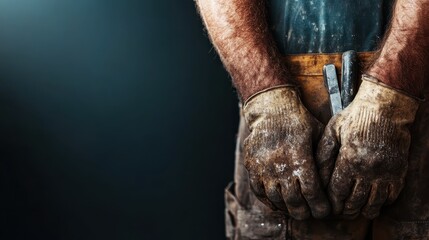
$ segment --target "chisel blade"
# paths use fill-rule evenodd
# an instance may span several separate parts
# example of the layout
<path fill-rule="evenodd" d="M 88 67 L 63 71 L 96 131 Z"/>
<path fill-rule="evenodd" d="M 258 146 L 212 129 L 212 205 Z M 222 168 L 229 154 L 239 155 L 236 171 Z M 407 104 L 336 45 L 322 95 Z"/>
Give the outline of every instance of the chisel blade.
<path fill-rule="evenodd" d="M 333 116 L 339 112 L 343 109 L 339 86 L 336 72 L 335 65 L 331 64 L 328 64 L 323 67 L 323 73 L 326 86 L 327 87 L 330 101 L 331 112 Z"/>

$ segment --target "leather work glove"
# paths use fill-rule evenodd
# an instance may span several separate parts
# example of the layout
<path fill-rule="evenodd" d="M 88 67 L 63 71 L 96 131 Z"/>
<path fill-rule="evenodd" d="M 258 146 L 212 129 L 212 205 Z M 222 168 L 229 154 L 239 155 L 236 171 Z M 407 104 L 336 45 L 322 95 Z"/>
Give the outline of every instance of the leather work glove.
<path fill-rule="evenodd" d="M 344 110 L 331 119 L 318 146 L 317 159 L 320 174 L 325 185 L 328 185 L 328 194 L 330 198 L 334 214 L 341 215 L 350 218 L 356 217 L 361 213 L 367 218 L 372 219 L 379 215 L 380 208 L 386 203 L 392 203 L 398 196 L 403 187 L 408 164 L 408 153 L 411 139 L 409 128 L 414 121 L 416 112 L 418 108 L 418 101 L 410 96 L 389 87 L 368 76 L 364 76 L 362 83 L 354 101 Z"/>
<path fill-rule="evenodd" d="M 251 189 L 262 202 L 274 209 L 288 211 L 291 216 L 297 219 L 306 219 L 312 215 L 316 218 L 325 217 L 330 211 L 330 205 L 321 183 L 313 156 L 313 146 L 321 132 L 322 124 L 315 119 L 301 103 L 296 87 L 290 86 L 278 86 L 255 94 L 246 101 L 242 109 L 251 134 L 244 140 L 244 163 L 249 173 Z"/>

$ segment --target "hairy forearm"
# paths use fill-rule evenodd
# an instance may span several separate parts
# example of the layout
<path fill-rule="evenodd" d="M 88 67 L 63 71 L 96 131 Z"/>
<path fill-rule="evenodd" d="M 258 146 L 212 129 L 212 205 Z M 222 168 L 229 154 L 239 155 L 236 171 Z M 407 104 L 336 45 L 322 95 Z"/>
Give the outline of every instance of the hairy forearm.
<path fill-rule="evenodd" d="M 409 93 L 415 96 L 421 96 L 423 92 L 425 81 L 429 76 L 429 21 L 427 20 L 429 16 L 429 0 L 397 0 L 395 6 L 391 25 L 387 33 L 379 53 L 379 56 L 368 70 L 368 73 L 386 84 Z"/>
<path fill-rule="evenodd" d="M 280 54 L 276 47 L 273 39 L 270 33 L 265 13 L 266 8 L 264 0 L 196 0 L 196 2 L 211 39 L 223 62 L 226 68 L 229 72 L 237 89 L 243 100 L 247 99 L 251 95 L 261 90 L 286 83 L 288 80 L 288 74 L 282 63 Z"/>

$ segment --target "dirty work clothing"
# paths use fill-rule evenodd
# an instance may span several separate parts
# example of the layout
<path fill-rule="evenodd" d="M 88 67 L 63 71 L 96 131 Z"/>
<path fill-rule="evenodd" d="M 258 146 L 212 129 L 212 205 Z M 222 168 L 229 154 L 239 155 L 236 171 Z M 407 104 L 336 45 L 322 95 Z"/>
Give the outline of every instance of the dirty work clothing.
<path fill-rule="evenodd" d="M 390 19 L 391 6 L 395 0 L 306 0 L 269 0 L 267 4 L 271 29 L 281 52 L 285 54 L 308 53 L 326 53 L 343 52 L 348 50 L 363 51 L 369 51 L 373 50 L 381 39 L 385 31 L 386 26 Z"/>
<path fill-rule="evenodd" d="M 249 133 L 243 118 L 241 118 L 236 151 L 236 167 L 234 181 L 225 191 L 226 211 L 226 234 L 229 239 L 237 240 L 258 239 L 280 240 L 291 239 L 297 240 L 312 239 L 330 240 L 328 239 L 359 240 L 373 239 L 378 240 L 395 240 L 409 239 L 418 240 L 429 239 L 429 191 L 429 143 L 429 102 L 425 102 L 420 107 L 413 129 L 413 136 L 406 185 L 398 199 L 393 205 L 383 208 L 381 216 L 372 221 L 367 220 L 361 216 L 354 220 L 340 220 L 330 219 L 297 221 L 292 219 L 280 212 L 272 211 L 258 200 L 250 190 L 246 170 L 243 164 L 242 142 Z M 429 97 L 429 93 L 425 96 Z"/>
<path fill-rule="evenodd" d="M 412 138 L 406 184 L 399 197 L 393 205 L 383 207 L 380 217 L 370 221 L 362 217 L 352 220 L 331 219 L 296 221 L 281 212 L 271 210 L 257 200 L 249 187 L 248 173 L 243 164 L 242 143 L 249 133 L 243 117 L 241 117 L 236 150 L 236 164 L 234 182 L 225 190 L 226 212 L 226 234 L 228 238 L 236 240 L 261 239 L 281 240 L 290 239 L 298 240 L 319 239 L 365 240 L 369 239 L 382 240 L 410 239 L 417 240 L 429 239 L 429 171 L 429 100 L 420 105 L 412 131 Z M 334 0 L 272 0 L 267 2 L 270 16 L 269 21 L 280 51 L 285 54 L 310 53 L 328 53 L 343 52 L 348 50 L 363 51 L 373 50 L 384 34 L 394 0 L 366 0 L 356 1 Z M 304 104 L 314 116 L 324 123 L 328 123 L 330 111 L 320 69 L 317 76 L 304 72 L 315 66 L 309 65 L 290 69 L 301 86 Z M 336 57 L 334 62 L 339 70 L 340 58 Z M 429 89 L 426 89 L 425 97 L 429 98 Z M 290 66 L 290 62 L 285 63 Z"/>
<path fill-rule="evenodd" d="M 241 117 L 236 150 L 236 165 L 234 181 L 225 191 L 226 211 L 226 234 L 229 239 L 237 240 L 260 239 L 283 240 L 287 239 L 300 240 L 327 240 L 331 239 L 358 240 L 374 239 L 379 240 L 390 240 L 409 239 L 418 240 L 429 239 L 429 182 L 429 123 L 429 101 L 422 102 L 417 113 L 415 122 L 412 128 L 412 139 L 406 184 L 399 197 L 393 205 L 383 207 L 381 215 L 373 221 L 367 220 L 361 216 L 354 220 L 347 220 L 335 219 L 331 217 L 327 219 L 298 221 L 286 216 L 283 212 L 271 210 L 257 199 L 249 187 L 248 173 L 243 164 L 243 142 L 249 132 L 243 117 Z M 323 88 L 323 78 L 316 68 L 299 68 L 292 66 L 295 77 L 302 87 L 302 96 L 304 104 L 315 117 L 326 125 L 328 120 L 329 110 L 326 93 L 313 96 Z M 338 65 L 341 59 L 340 54 L 332 55 L 322 61 L 333 62 Z M 286 57 L 287 64 L 291 66 L 294 61 L 289 59 L 295 57 Z M 425 90 L 425 97 L 429 98 L 429 89 Z M 324 64 L 317 61 L 312 61 L 320 65 Z M 370 58 L 366 57 L 361 59 L 366 61 Z"/>

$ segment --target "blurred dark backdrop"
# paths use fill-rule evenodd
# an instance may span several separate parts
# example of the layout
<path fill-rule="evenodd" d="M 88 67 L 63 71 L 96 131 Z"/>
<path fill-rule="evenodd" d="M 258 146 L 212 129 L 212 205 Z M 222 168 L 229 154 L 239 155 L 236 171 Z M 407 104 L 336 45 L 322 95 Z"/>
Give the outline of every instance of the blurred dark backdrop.
<path fill-rule="evenodd" d="M 204 32 L 192 0 L 183 1 L 169 0 L 0 0 L 0 196 L 1 218 L 0 239 L 102 239 L 106 240 L 115 239 L 223 239 L 223 188 L 232 177 L 234 140 L 237 121 L 237 101 L 229 79 Z"/>

